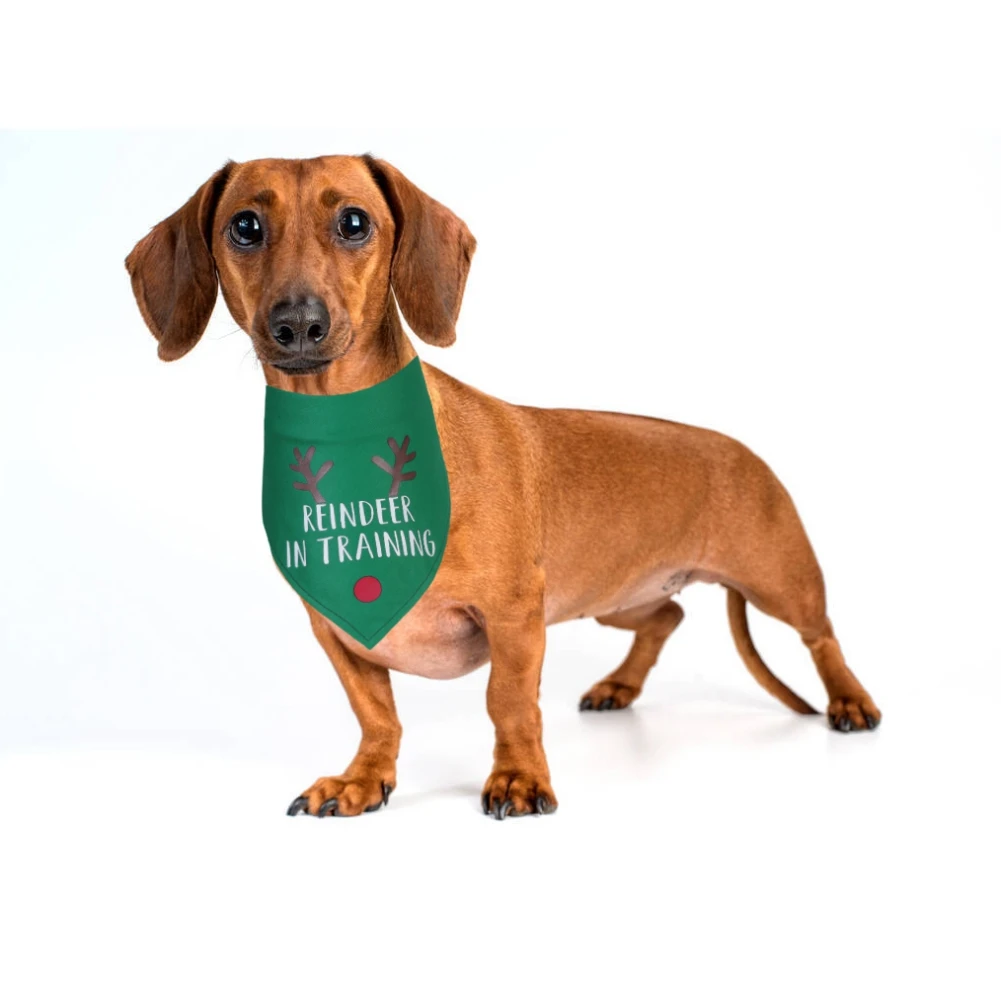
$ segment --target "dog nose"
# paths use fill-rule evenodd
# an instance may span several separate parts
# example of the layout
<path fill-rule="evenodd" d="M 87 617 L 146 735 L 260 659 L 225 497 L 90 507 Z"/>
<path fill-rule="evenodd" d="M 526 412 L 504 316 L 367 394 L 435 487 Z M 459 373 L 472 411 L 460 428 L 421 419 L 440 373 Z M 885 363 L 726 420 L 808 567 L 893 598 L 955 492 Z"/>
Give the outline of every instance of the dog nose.
<path fill-rule="evenodd" d="M 278 302 L 272 308 L 269 315 L 269 328 L 276 341 L 284 347 L 301 351 L 321 342 L 329 332 L 330 324 L 329 313 L 323 301 L 311 296 L 306 298 Z"/>

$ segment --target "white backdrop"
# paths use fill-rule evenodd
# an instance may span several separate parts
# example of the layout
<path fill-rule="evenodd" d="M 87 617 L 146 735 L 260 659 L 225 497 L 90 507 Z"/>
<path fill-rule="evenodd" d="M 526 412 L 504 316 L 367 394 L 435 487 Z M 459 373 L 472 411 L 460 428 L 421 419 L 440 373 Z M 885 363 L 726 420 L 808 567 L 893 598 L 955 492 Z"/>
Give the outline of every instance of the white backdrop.
<path fill-rule="evenodd" d="M 3 390 L 0 394 L 0 511 L 4 527 L 0 607 L 0 986 L 6 997 L 272 997 L 285 990 L 526 994 L 669 993 L 677 997 L 879 995 L 918 986 L 983 997 L 995 935 L 985 903 L 996 890 L 997 638 L 997 341 L 1001 311 L 1001 129 L 979 100 L 914 85 L 915 102 L 886 117 L 910 58 L 887 49 L 865 88 L 830 89 L 804 56 L 796 70 L 824 96 L 814 117 L 713 119 L 718 92 L 695 88 L 663 114 L 658 92 L 631 93 L 628 117 L 479 128 L 7 132 L 0 137 Z M 576 699 L 624 655 L 630 636 L 583 621 L 550 630 L 541 704 L 559 813 L 498 824 L 478 813 L 493 740 L 483 696 L 488 668 L 455 682 L 394 679 L 405 738 L 391 807 L 357 820 L 286 819 L 285 805 L 319 775 L 338 773 L 353 755 L 358 728 L 299 602 L 272 567 L 258 516 L 263 375 L 221 301 L 202 343 L 182 362 L 163 365 L 135 307 L 122 261 L 136 240 L 184 201 L 225 159 L 367 151 L 386 158 L 464 218 L 479 241 L 454 348 L 419 353 L 458 378 L 512 402 L 639 412 L 719 429 L 742 439 L 770 463 L 793 495 L 826 574 L 832 617 L 850 663 L 885 713 L 877 734 L 840 736 L 773 703 L 747 676 L 729 638 L 721 589 L 694 588 L 680 596 L 688 614 L 632 711 L 581 717 Z M 815 705 L 824 699 L 808 655 L 790 629 L 751 613 L 755 641 L 774 671 Z M 748 102 L 743 64 L 722 65 L 716 86 Z M 973 75 L 966 49 L 944 48 L 950 67 Z"/>

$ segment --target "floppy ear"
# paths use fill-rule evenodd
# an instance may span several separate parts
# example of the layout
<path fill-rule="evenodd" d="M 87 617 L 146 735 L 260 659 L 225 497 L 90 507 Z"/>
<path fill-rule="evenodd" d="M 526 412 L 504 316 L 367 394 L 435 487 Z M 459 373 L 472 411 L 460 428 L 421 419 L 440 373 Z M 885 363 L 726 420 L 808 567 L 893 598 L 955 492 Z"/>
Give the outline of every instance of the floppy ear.
<path fill-rule="evenodd" d="M 391 272 L 391 284 L 402 313 L 413 331 L 425 341 L 438 346 L 451 345 L 455 339 L 455 326 L 476 241 L 462 220 L 444 206 L 420 190 L 390 164 L 366 155 L 364 160 L 393 213 L 396 230 Z"/>
<path fill-rule="evenodd" d="M 134 248 L 125 261 L 139 309 L 147 325 L 159 342 L 158 355 L 162 360 L 171 361 L 180 358 L 193 348 L 205 330 L 217 298 L 218 282 L 215 264 L 210 251 L 214 211 L 233 164 L 229 162 L 200 187 L 184 206 L 154 227 Z"/>

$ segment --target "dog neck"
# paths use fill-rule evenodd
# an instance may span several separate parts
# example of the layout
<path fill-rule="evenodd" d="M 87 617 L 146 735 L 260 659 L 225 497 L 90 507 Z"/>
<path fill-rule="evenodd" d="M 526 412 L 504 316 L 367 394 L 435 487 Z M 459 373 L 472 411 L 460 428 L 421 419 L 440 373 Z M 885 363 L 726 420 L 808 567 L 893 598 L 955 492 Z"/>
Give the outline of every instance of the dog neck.
<path fill-rule="evenodd" d="M 361 343 L 353 343 L 344 355 L 334 361 L 324 370 L 314 374 L 290 375 L 268 364 L 263 365 L 267 385 L 288 391 L 311 395 L 331 395 L 348 393 L 368 388 L 387 379 L 398 372 L 416 356 L 416 352 L 404 332 L 395 304 L 389 302 L 380 325 L 373 336 L 363 338 Z"/>

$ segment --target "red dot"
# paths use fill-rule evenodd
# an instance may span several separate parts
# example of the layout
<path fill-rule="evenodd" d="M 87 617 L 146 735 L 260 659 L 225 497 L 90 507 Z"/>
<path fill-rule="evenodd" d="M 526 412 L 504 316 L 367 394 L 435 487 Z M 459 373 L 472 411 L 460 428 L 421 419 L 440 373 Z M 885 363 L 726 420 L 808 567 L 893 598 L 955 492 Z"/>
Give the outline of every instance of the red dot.
<path fill-rule="evenodd" d="M 379 580 L 373 576 L 366 576 L 359 579 L 354 586 L 353 593 L 357 600 L 367 603 L 376 600 L 381 594 L 382 590 L 382 586 Z"/>

